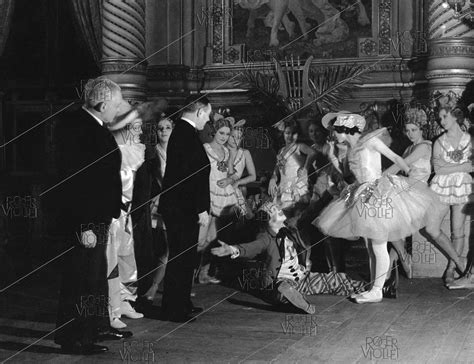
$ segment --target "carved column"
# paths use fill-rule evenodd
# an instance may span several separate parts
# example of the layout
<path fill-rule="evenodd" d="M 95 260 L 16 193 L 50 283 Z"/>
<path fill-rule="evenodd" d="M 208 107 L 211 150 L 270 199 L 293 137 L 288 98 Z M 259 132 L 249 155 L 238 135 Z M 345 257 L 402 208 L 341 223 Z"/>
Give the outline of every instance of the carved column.
<path fill-rule="evenodd" d="M 429 2 L 427 11 L 428 17 L 427 25 L 429 41 L 428 46 L 429 50 L 426 74 L 431 95 L 435 91 L 446 92 L 450 90 L 460 95 L 464 89 L 464 85 L 474 77 L 474 28 L 466 22 L 459 19 L 454 16 L 454 11 L 449 7 L 445 7 L 443 0 L 434 0 Z M 467 1 L 465 6 L 470 6 Z"/>
<path fill-rule="evenodd" d="M 146 70 L 145 51 L 145 0 L 131 0 L 127 1 L 119 0 L 103 0 L 102 46 L 102 74 L 117 82 L 122 88 L 124 98 L 132 102 L 144 101 L 146 98 Z"/>

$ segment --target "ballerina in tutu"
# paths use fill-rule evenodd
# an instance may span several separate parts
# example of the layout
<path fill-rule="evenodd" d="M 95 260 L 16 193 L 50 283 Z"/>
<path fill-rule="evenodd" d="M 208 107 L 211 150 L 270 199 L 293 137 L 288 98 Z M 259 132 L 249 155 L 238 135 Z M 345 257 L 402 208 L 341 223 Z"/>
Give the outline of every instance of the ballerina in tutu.
<path fill-rule="evenodd" d="M 299 130 L 295 122 L 288 122 L 284 124 L 284 133 L 285 145 L 280 151 L 277 156 L 277 161 L 274 172 L 269 184 L 269 191 L 272 197 L 277 199 L 278 203 L 285 209 L 290 207 L 301 199 L 305 199 L 309 200 L 308 179 L 308 168 L 315 153 L 313 149 L 305 144 L 297 142 Z M 279 178 L 279 183 L 276 182 Z"/>
<path fill-rule="evenodd" d="M 456 97 L 452 93 L 439 98 L 438 105 L 441 126 L 447 132 L 435 141 L 433 152 L 433 163 L 436 174 L 431 182 L 431 189 L 438 194 L 439 198 L 442 203 L 438 225 L 441 226 L 442 220 L 451 208 L 452 236 L 454 247 L 458 254 L 462 254 L 464 247 L 464 231 L 466 216 L 464 211 L 472 189 L 472 178 L 470 174 L 473 168 L 471 159 L 472 151 L 471 135 L 461 129 L 464 123 L 464 112 L 456 103 Z M 445 283 L 449 284 L 454 281 L 455 268 L 454 262 L 450 261 L 445 274 Z"/>
<path fill-rule="evenodd" d="M 337 116 L 334 128 L 339 143 L 346 141 L 350 146 L 348 158 L 350 168 L 357 181 L 350 185 L 341 193 L 340 197 L 323 210 L 321 214 L 313 223 L 324 233 L 330 236 L 348 239 L 354 239 L 360 237 L 367 239 L 375 258 L 375 269 L 371 269 L 371 273 L 375 274 L 373 288 L 354 297 L 357 303 L 380 302 L 383 296 L 382 291 L 389 268 L 390 259 L 387 249 L 387 241 L 397 241 L 411 235 L 426 225 L 428 212 L 434 208 L 438 202 L 435 194 L 425 185 L 404 177 L 389 175 L 382 176 L 381 167 L 381 155 L 385 156 L 399 166 L 401 170 L 409 174 L 410 168 L 404 160 L 389 149 L 383 141 L 388 132 L 385 128 L 379 129 L 362 136 L 366 121 L 362 116 L 355 114 L 342 114 Z M 334 144 L 330 143 L 329 158 L 334 165 L 340 164 L 334 154 Z"/>
<path fill-rule="evenodd" d="M 409 177 L 418 182 L 426 185 L 431 174 L 431 165 L 432 145 L 431 141 L 425 140 L 423 134 L 426 130 L 428 125 L 428 119 L 426 113 L 421 109 L 412 108 L 406 111 L 405 116 L 405 131 L 408 138 L 413 144 L 406 149 L 403 154 L 404 161 L 409 165 L 410 169 Z M 411 256 L 407 252 L 405 246 L 406 241 L 404 239 L 391 242 L 395 249 L 390 249 L 390 257 L 392 262 L 400 258 L 403 267 L 408 278 L 412 278 Z M 394 164 L 389 168 L 384 171 L 384 174 L 397 174 L 401 168 Z"/>

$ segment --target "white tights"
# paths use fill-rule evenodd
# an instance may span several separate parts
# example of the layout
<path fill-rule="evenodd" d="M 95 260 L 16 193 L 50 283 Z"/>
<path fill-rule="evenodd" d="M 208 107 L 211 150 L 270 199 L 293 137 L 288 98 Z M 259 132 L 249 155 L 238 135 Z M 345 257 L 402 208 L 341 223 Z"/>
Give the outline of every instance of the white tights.
<path fill-rule="evenodd" d="M 390 259 L 389 254 L 387 248 L 387 241 L 369 240 L 369 244 L 372 250 L 375 257 L 375 276 L 372 277 L 374 283 L 373 287 L 375 288 L 382 289 L 384 285 L 388 272 L 390 268 Z"/>

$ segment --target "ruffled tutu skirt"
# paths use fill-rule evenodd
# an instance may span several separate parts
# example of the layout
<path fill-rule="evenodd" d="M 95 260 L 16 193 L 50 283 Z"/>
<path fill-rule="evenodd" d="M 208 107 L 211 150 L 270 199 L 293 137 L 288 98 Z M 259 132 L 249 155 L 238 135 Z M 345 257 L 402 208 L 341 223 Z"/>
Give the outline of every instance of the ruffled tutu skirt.
<path fill-rule="evenodd" d="M 463 204 L 469 201 L 469 197 L 472 192 L 472 178 L 470 174 L 462 172 L 459 172 L 446 175 L 435 175 L 431 183 L 431 189 L 439 195 L 439 198 L 443 203 L 452 205 L 455 204 Z"/>
<path fill-rule="evenodd" d="M 358 183 L 351 184 L 343 190 L 339 198 L 330 203 L 313 222 L 325 235 L 352 240 L 361 237 L 386 241 L 395 241 L 411 235 L 425 226 L 430 214 L 436 211 L 440 211 L 440 202 L 438 197 L 426 184 L 414 179 L 392 175 L 386 175 L 372 182 Z"/>

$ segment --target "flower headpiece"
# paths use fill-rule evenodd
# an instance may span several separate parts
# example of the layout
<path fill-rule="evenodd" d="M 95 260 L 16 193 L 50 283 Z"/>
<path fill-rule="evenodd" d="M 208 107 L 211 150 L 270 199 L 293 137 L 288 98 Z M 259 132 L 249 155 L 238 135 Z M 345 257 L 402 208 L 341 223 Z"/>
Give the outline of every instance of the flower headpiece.
<path fill-rule="evenodd" d="M 444 95 L 441 94 L 443 93 L 437 92 L 437 93 L 433 95 L 435 97 L 438 108 L 442 108 L 453 109 L 457 106 L 458 98 L 459 98 L 457 94 L 452 91 L 450 91 Z"/>
<path fill-rule="evenodd" d="M 217 113 L 215 113 L 213 118 L 214 120 L 215 121 L 223 119 L 227 120 L 231 125 L 232 130 L 233 129 L 241 127 L 246 123 L 246 119 L 242 119 L 236 122 L 234 117 L 229 116 L 225 117 L 221 114 Z"/>
<path fill-rule="evenodd" d="M 348 128 L 350 128 L 357 127 L 361 133 L 364 128 L 365 128 L 366 122 L 365 118 L 363 116 L 356 114 L 341 114 L 343 115 L 338 115 L 336 120 L 334 124 L 334 127 L 339 126 L 344 126 Z"/>
<path fill-rule="evenodd" d="M 406 110 L 405 115 L 405 124 L 413 124 L 417 126 L 421 129 L 425 127 L 428 123 L 428 118 L 424 110 L 419 108 L 410 108 Z"/>

